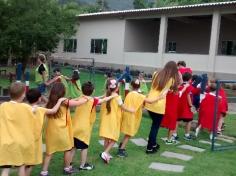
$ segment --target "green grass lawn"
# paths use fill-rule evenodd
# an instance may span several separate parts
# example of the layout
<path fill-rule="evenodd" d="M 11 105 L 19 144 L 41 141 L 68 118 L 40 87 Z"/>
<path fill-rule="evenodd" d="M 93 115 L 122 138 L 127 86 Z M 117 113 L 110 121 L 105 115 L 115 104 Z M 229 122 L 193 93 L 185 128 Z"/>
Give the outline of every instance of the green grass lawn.
<path fill-rule="evenodd" d="M 157 154 L 149 155 L 145 154 L 145 147 L 139 147 L 134 144 L 130 142 L 127 147 L 128 157 L 123 159 L 116 157 L 117 149 L 113 149 L 111 153 L 114 157 L 108 165 L 104 164 L 102 160 L 99 158 L 99 154 L 104 148 L 98 143 L 99 117 L 94 126 L 93 133 L 89 150 L 89 156 L 88 160 L 95 165 L 95 169 L 91 171 L 82 171 L 76 175 L 99 176 L 158 176 L 170 176 L 174 175 L 193 176 L 235 176 L 236 174 L 235 164 L 236 160 L 236 150 L 232 150 L 216 152 L 210 152 L 210 146 L 204 144 L 200 144 L 197 140 L 186 142 L 181 138 L 181 144 L 188 144 L 199 147 L 205 148 L 207 152 L 200 153 L 179 149 L 174 145 L 169 146 L 164 144 L 164 142 L 160 140 L 160 137 L 165 137 L 167 131 L 161 128 L 158 139 L 161 146 L 160 150 Z M 184 173 L 179 174 L 175 173 L 157 171 L 149 169 L 148 168 L 151 162 L 159 162 L 184 165 L 185 166 Z M 51 175 L 56 176 L 62 175 L 63 161 L 63 155 L 64 154 L 60 153 L 55 154 L 50 166 L 49 171 Z M 194 156 L 194 158 L 190 161 L 183 161 L 176 159 L 168 159 L 160 156 L 160 154 L 165 151 L 177 152 Z M 145 115 L 142 121 L 140 129 L 136 137 L 141 137 L 145 139 L 147 138 L 150 128 L 151 120 Z M 233 115 L 229 115 L 227 119 L 227 123 L 226 132 L 228 130 L 235 134 L 236 126 L 236 119 Z M 206 132 L 202 132 L 198 138 L 208 140 L 208 135 Z M 76 157 L 74 162 L 77 167 L 79 163 L 80 154 L 78 150 Z M 33 175 L 37 175 L 40 171 L 41 166 L 37 166 L 33 171 Z M 181 127 L 180 132 L 180 137 L 183 136 L 183 130 Z M 216 142 L 223 144 L 227 144 L 219 141 Z"/>
<path fill-rule="evenodd" d="M 111 161 L 109 165 L 104 164 L 98 155 L 103 151 L 103 147 L 98 142 L 99 138 L 98 134 L 99 126 L 99 113 L 93 130 L 91 142 L 89 150 L 88 161 L 95 165 L 95 169 L 91 171 L 82 171 L 79 173 L 73 175 L 88 176 L 171 176 L 175 175 L 192 176 L 236 176 L 236 150 L 221 151 L 215 152 L 210 152 L 210 146 L 206 144 L 202 144 L 195 140 L 187 142 L 182 139 L 184 128 L 179 128 L 180 144 L 188 144 L 206 149 L 206 151 L 202 153 L 193 152 L 177 148 L 175 145 L 165 145 L 159 137 L 165 137 L 167 133 L 167 129 L 160 129 L 158 140 L 161 147 L 160 151 L 156 154 L 150 155 L 145 155 L 145 147 L 139 147 L 130 142 L 127 147 L 128 157 L 123 159 L 116 157 L 117 149 L 113 149 L 111 153 L 114 157 Z M 179 164 L 185 166 L 184 173 L 176 173 L 156 171 L 148 168 L 151 162 L 160 162 L 172 164 Z M 56 153 L 53 157 L 50 165 L 49 170 L 51 176 L 58 176 L 62 175 L 63 161 L 63 153 Z M 194 157 L 192 160 L 186 162 L 180 160 L 161 157 L 160 154 L 165 151 L 171 151 L 190 155 Z M 147 115 L 144 115 L 139 132 L 136 136 L 146 139 L 149 133 L 151 121 Z M 233 136 L 236 136 L 236 120 L 235 115 L 229 115 L 226 119 L 226 129 L 225 134 Z M 96 74 L 95 81 L 95 89 L 96 87 L 95 95 L 103 95 L 104 77 L 102 74 Z M 82 83 L 89 79 L 89 75 L 85 72 L 81 72 L 81 81 Z M 208 140 L 209 136 L 208 133 L 204 131 L 200 133 L 199 139 Z M 39 175 L 42 166 L 36 166 L 33 171 L 32 175 L 34 176 Z M 80 152 L 78 151 L 74 161 L 75 166 L 79 166 Z M 0 78 L 0 85 L 8 86 L 9 84 L 6 79 Z M 61 71 L 65 75 L 70 76 L 72 71 L 66 68 Z M 36 86 L 32 83 L 33 79 L 33 76 L 31 76 L 31 87 Z M 220 141 L 216 142 L 226 146 L 227 144 Z M 17 175 L 13 171 L 12 176 Z M 30 75 L 34 75 L 32 71 Z"/>

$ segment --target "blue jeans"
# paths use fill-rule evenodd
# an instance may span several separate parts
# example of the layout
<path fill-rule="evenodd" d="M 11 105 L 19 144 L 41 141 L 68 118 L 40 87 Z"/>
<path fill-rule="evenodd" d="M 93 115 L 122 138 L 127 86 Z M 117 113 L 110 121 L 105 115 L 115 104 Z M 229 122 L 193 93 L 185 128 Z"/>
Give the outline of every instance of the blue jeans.
<path fill-rule="evenodd" d="M 40 92 L 42 94 L 46 92 L 46 85 L 43 83 L 38 85 L 38 89 Z"/>
<path fill-rule="evenodd" d="M 148 150 L 152 150 L 153 148 L 153 146 L 157 145 L 156 139 L 159 129 L 160 126 L 163 118 L 163 114 L 153 113 L 155 112 L 149 111 L 148 111 L 151 118 L 152 119 L 152 123 L 149 135 L 148 143 L 147 148 Z"/>

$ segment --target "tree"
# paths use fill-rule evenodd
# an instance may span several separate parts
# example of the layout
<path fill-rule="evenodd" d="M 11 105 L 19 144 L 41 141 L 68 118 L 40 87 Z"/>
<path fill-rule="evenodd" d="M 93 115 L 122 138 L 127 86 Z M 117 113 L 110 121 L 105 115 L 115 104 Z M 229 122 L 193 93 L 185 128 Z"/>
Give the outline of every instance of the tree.
<path fill-rule="evenodd" d="M 105 11 L 109 10 L 109 8 L 108 4 L 106 0 L 96 0 L 96 4 L 99 8 L 99 11 Z"/>
<path fill-rule="evenodd" d="M 147 4 L 145 0 L 134 0 L 133 3 L 134 8 L 136 9 L 140 9 L 147 8 Z"/>
<path fill-rule="evenodd" d="M 222 0 L 157 0 L 156 3 L 156 7 L 167 6 L 182 5 L 195 4 L 202 3 L 217 2 L 222 2 Z M 231 0 L 223 0 L 226 1 L 233 1 Z"/>
<path fill-rule="evenodd" d="M 76 32 L 75 27 L 76 21 L 76 17 L 75 15 L 78 9 L 79 11 L 78 5 L 74 4 L 61 5 L 55 0 L 0 0 L 0 21 L 1 19 L 0 28 L 0 53 L 1 57 L 5 57 L 10 53 L 24 62 L 26 62 L 31 55 L 33 51 L 47 51 L 52 52 L 58 45 L 58 43 L 62 38 L 71 36 Z"/>

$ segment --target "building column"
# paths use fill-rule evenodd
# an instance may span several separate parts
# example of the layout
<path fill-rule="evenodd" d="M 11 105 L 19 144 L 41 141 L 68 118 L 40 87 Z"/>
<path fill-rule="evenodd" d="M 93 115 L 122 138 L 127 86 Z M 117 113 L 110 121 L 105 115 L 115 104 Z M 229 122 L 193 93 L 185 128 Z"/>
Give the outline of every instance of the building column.
<path fill-rule="evenodd" d="M 208 72 L 212 72 L 214 75 L 215 69 L 215 64 L 216 58 L 218 51 L 219 42 L 220 28 L 221 20 L 221 16 L 219 11 L 214 11 L 212 19 L 211 33 L 210 42 L 209 52 L 208 67 Z"/>
<path fill-rule="evenodd" d="M 167 33 L 168 21 L 168 17 L 164 15 L 161 16 L 160 24 L 159 37 L 158 52 L 158 59 L 160 59 L 161 63 L 160 61 L 161 65 L 159 66 L 163 67 L 164 65 L 164 61 L 163 54 L 165 53 L 166 43 Z"/>

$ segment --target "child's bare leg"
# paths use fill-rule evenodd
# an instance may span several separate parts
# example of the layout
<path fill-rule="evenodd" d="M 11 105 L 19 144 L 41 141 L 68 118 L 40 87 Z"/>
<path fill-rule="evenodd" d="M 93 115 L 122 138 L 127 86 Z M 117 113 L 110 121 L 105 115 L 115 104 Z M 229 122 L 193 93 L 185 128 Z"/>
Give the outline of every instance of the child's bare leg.
<path fill-rule="evenodd" d="M 76 153 L 76 149 L 77 150 L 74 146 L 71 151 L 71 152 L 70 165 L 73 161 L 73 159 Z"/>
<path fill-rule="evenodd" d="M 198 126 L 195 131 L 195 136 L 197 137 L 201 129 L 201 125 L 198 125 Z"/>
<path fill-rule="evenodd" d="M 172 138 L 172 136 L 175 131 L 176 130 L 168 130 L 168 137 L 167 135 L 168 140 L 171 140 Z"/>
<path fill-rule="evenodd" d="M 191 121 L 186 123 L 185 134 L 190 134 L 191 126 Z"/>
<path fill-rule="evenodd" d="M 69 168 L 71 163 L 71 150 L 67 150 L 69 151 L 65 151 L 64 154 L 64 166 L 65 168 Z"/>
<path fill-rule="evenodd" d="M 52 157 L 52 154 L 46 154 L 44 159 L 42 171 L 45 171 L 43 172 L 48 171 L 48 166 L 49 168 L 50 161 Z"/>
<path fill-rule="evenodd" d="M 87 159 L 87 155 L 88 149 L 82 149 L 81 152 L 81 160 L 80 165 L 83 166 L 84 166 L 85 162 L 86 164 Z"/>
<path fill-rule="evenodd" d="M 111 150 L 115 143 L 115 141 L 111 140 L 110 141 L 106 148 L 104 152 L 109 154 L 110 150 Z"/>
<path fill-rule="evenodd" d="M 30 176 L 33 168 L 33 166 L 26 166 L 25 173 L 26 171 L 26 176 Z"/>
<path fill-rule="evenodd" d="M 120 148 L 121 149 L 125 149 L 126 146 L 130 138 L 130 136 L 129 135 L 125 135 L 123 139 L 122 144 Z"/>
<path fill-rule="evenodd" d="M 26 167 L 27 166 L 23 165 L 19 167 L 18 170 L 18 176 L 26 176 Z"/>
<path fill-rule="evenodd" d="M 9 176 L 10 168 L 3 168 L 1 174 L 1 176 Z"/>
<path fill-rule="evenodd" d="M 106 149 L 109 143 L 109 139 L 105 138 L 104 141 L 104 151 Z"/>
<path fill-rule="evenodd" d="M 218 127 L 217 131 L 221 132 L 222 131 L 222 127 L 224 119 L 222 115 L 221 115 L 219 119 L 218 126 Z"/>

